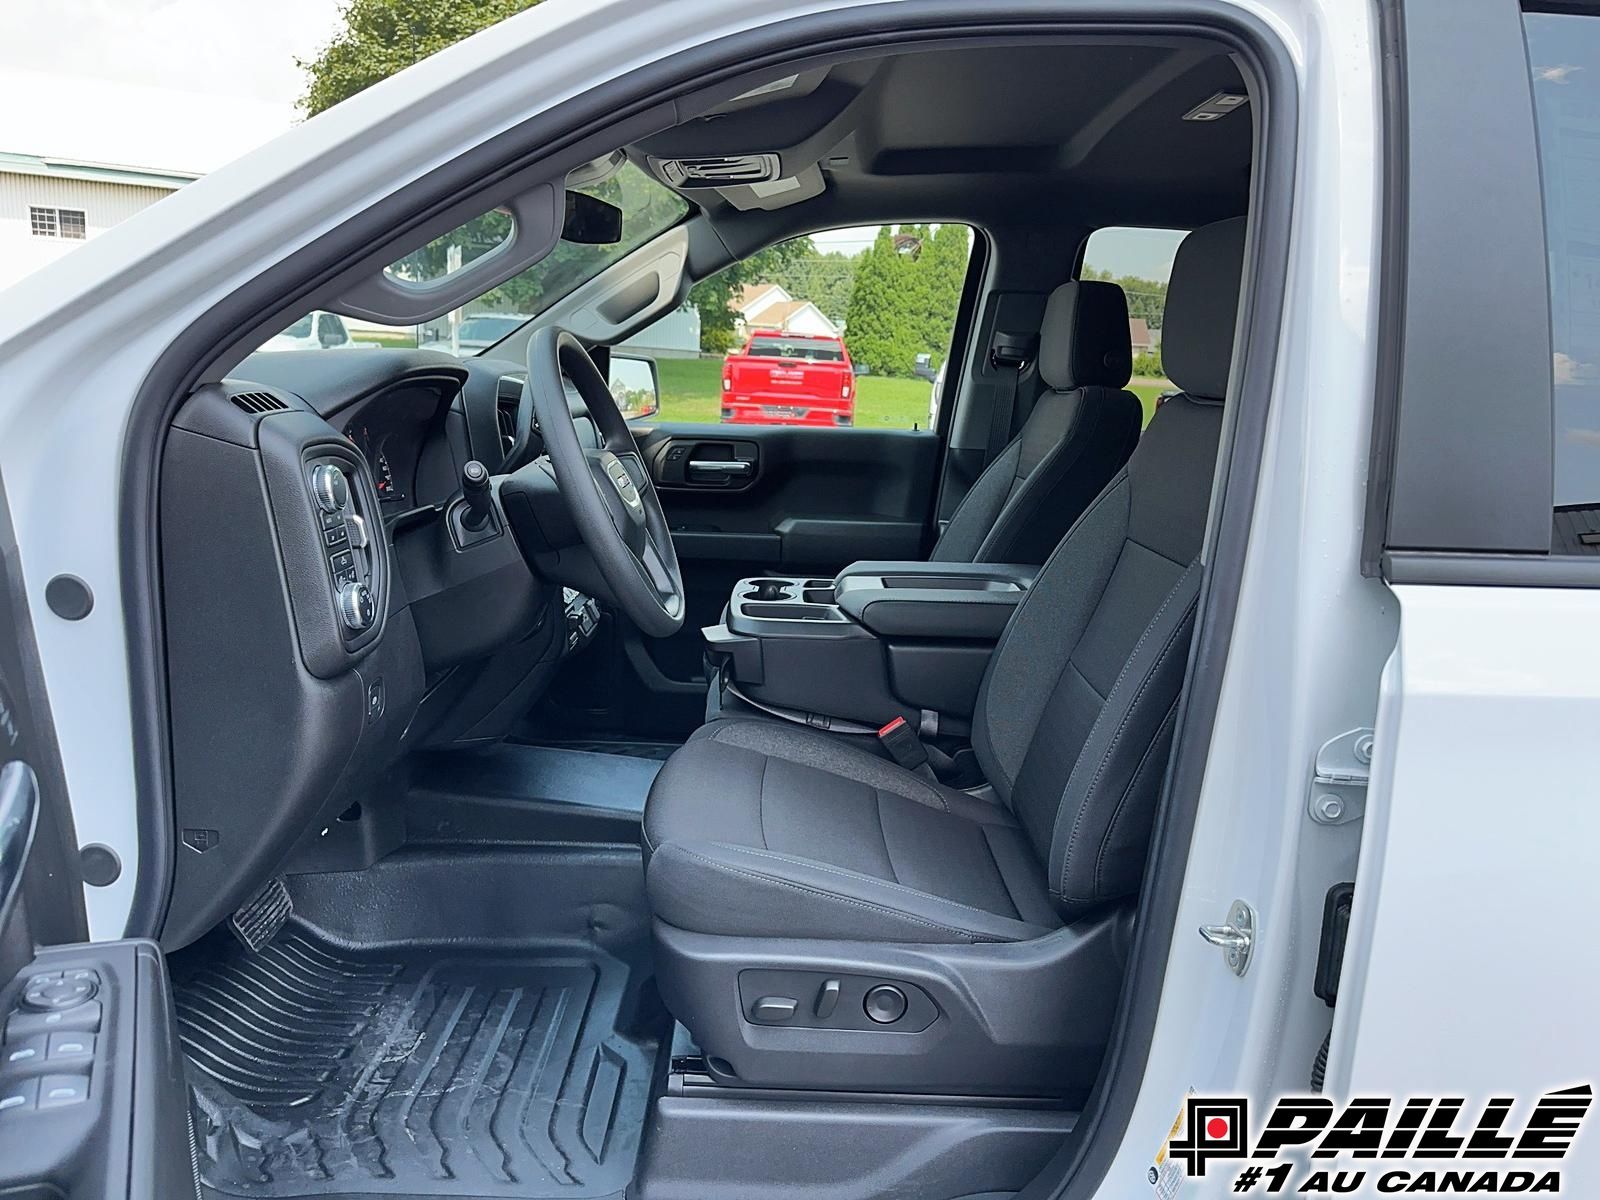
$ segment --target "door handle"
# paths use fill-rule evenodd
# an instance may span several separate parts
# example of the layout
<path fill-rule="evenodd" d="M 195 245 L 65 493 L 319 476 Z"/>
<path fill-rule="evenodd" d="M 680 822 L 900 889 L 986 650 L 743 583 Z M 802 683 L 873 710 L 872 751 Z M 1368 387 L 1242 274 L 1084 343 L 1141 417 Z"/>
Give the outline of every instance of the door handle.
<path fill-rule="evenodd" d="M 754 469 L 754 463 L 741 460 L 691 460 L 687 465 L 689 471 L 718 474 L 731 477 L 741 477 L 750 475 Z"/>

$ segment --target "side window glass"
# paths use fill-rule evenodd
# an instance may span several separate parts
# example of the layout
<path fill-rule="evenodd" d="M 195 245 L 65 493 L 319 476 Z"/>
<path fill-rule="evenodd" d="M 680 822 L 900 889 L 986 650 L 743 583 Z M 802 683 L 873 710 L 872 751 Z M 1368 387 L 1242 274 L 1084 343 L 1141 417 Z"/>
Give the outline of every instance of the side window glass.
<path fill-rule="evenodd" d="M 1554 508 L 1552 553 L 1600 556 L 1600 19 L 1588 15 L 1527 13 L 1525 27 L 1538 131 L 1551 292 Z"/>
<path fill-rule="evenodd" d="M 1086 243 L 1081 278 L 1114 282 L 1123 288 L 1127 300 L 1133 361 L 1132 377 L 1129 388 L 1143 403 L 1146 423 L 1162 397 L 1178 390 L 1166 377 L 1161 356 L 1161 339 L 1167 290 L 1174 254 L 1187 231 L 1136 227 L 1106 227 L 1093 232 Z"/>
<path fill-rule="evenodd" d="M 965 225 L 904 224 L 833 230 L 776 244 L 695 285 L 684 305 L 623 342 L 618 350 L 657 360 L 661 400 L 652 420 L 671 423 L 798 425 L 838 428 L 928 428 L 934 393 L 950 344 L 973 243 L 973 232 Z"/>

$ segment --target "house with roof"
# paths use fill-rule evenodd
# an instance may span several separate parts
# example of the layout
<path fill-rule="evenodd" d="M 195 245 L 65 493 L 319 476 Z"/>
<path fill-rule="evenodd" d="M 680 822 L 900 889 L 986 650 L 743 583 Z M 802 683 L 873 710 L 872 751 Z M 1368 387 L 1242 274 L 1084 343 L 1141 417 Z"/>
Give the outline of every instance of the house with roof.
<path fill-rule="evenodd" d="M 0 111 L 15 114 L 0 145 L 0 290 L 38 270 L 199 177 L 286 130 L 296 117 L 291 107 L 245 97 L 196 93 L 179 89 L 11 67 L 0 73 Z"/>
<path fill-rule="evenodd" d="M 779 284 L 745 284 L 731 301 L 736 313 L 735 330 L 740 339 L 756 331 L 809 334 L 824 336 L 840 336 L 841 330 L 811 301 L 797 299 Z"/>
<path fill-rule="evenodd" d="M 7 286 L 69 252 L 77 246 L 197 178 L 196 174 L 0 151 L 0 289 Z"/>

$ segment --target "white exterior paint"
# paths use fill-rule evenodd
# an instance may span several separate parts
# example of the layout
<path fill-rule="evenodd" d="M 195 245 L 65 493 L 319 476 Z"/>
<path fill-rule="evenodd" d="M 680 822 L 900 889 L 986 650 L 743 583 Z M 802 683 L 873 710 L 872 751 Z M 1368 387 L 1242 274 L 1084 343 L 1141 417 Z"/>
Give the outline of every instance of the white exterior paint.
<path fill-rule="evenodd" d="M 1509 1126 L 1525 1119 L 1533 1097 L 1510 1080 L 1548 1089 L 1594 1082 L 1598 1055 L 1594 1027 L 1597 956 L 1588 926 L 1596 909 L 1600 822 L 1595 751 L 1600 741 L 1600 593 L 1584 589 L 1399 587 L 1400 641 L 1384 674 L 1376 731 L 1386 752 L 1374 766 L 1350 937 L 1367 952 L 1346 962 L 1350 1003 L 1340 1002 L 1329 1069 L 1330 1086 L 1350 1094 L 1381 1088 L 1416 1094 L 1466 1094 L 1469 1115 L 1491 1095 L 1521 1094 Z M 1600 1146 L 1592 1112 L 1578 1150 L 1563 1166 L 1563 1195 L 1600 1196 Z"/>

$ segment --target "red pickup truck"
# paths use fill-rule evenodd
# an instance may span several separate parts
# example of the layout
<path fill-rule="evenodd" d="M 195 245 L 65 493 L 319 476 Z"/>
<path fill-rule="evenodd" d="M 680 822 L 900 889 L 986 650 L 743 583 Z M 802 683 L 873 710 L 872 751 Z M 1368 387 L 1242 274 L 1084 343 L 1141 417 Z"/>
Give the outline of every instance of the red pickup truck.
<path fill-rule="evenodd" d="M 756 332 L 749 339 L 743 349 L 726 357 L 723 365 L 721 415 L 722 423 L 852 426 L 855 412 L 855 385 L 851 359 L 842 341 L 834 336 L 787 333 Z"/>

